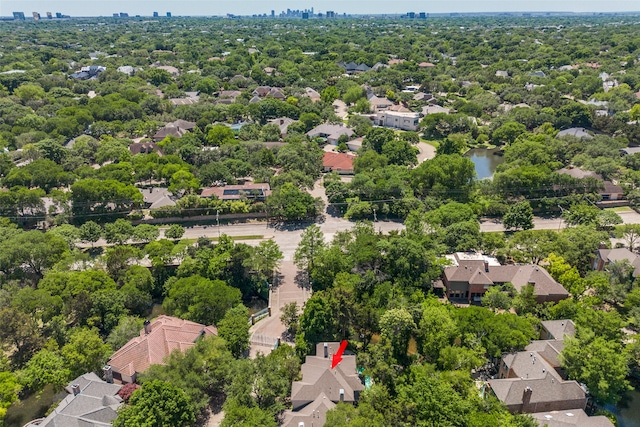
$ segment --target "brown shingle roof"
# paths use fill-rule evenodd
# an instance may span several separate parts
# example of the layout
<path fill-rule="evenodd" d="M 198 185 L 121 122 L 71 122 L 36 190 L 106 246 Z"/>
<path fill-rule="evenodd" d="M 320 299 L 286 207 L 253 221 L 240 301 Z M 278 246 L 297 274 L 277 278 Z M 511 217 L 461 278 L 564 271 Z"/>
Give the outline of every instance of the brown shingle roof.
<path fill-rule="evenodd" d="M 535 408 L 538 404 L 541 408 L 547 402 L 553 402 L 561 406 L 562 402 L 566 402 L 570 406 L 573 402 L 585 399 L 585 392 L 576 381 L 558 381 L 555 376 L 547 372 L 543 378 L 532 379 L 525 379 L 517 378 L 490 380 L 488 383 L 500 401 L 509 406 L 514 405 L 521 405 L 523 402 L 523 393 L 526 387 L 530 387 L 532 392 L 530 404 Z"/>
<path fill-rule="evenodd" d="M 458 266 L 445 267 L 444 274 L 449 282 L 467 282 L 471 284 L 487 284 L 511 282 L 518 292 L 525 286 L 530 284 L 534 286 L 534 292 L 536 296 L 559 295 L 569 295 L 568 291 L 555 281 L 544 268 L 534 264 L 522 265 L 510 265 L 490 266 L 487 272 L 484 271 L 484 265 L 483 261 L 475 260 L 469 261 L 460 261 Z"/>
<path fill-rule="evenodd" d="M 343 354 L 343 359 L 335 368 L 331 370 L 332 358 L 340 344 L 333 342 L 328 344 L 328 357 L 324 358 L 324 343 L 317 344 L 317 356 L 307 356 L 305 362 L 301 367 L 302 375 L 302 380 L 293 382 L 291 396 L 294 412 L 316 400 L 318 396 L 324 393 L 330 401 L 337 403 L 341 400 L 339 391 L 343 390 L 343 402 L 358 402 L 359 394 L 364 388 L 357 373 L 355 355 Z"/>

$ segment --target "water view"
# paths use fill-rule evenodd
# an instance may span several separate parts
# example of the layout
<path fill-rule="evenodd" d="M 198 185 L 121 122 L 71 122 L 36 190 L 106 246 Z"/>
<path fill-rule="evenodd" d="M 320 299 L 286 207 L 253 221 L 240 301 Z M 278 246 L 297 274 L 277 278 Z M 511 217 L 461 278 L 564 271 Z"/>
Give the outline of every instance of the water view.
<path fill-rule="evenodd" d="M 638 383 L 633 385 L 637 388 L 626 393 L 616 407 L 606 407 L 606 409 L 612 412 L 616 415 L 618 422 L 618 427 L 640 427 L 640 391 L 638 391 Z"/>
<path fill-rule="evenodd" d="M 503 162 L 503 156 L 495 154 L 501 150 L 497 149 L 475 148 L 468 151 L 464 154 L 475 164 L 476 178 L 479 179 L 483 179 L 492 178 L 492 177 L 496 170 L 497 166 Z"/>

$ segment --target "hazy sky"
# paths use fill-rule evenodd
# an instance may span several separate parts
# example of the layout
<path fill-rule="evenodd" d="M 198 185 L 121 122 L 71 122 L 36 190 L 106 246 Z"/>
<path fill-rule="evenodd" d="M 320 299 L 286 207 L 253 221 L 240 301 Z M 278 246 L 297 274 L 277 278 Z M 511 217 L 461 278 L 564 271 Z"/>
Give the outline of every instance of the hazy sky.
<path fill-rule="evenodd" d="M 170 10 L 174 16 L 194 15 L 222 15 L 229 13 L 246 15 L 268 13 L 273 9 L 277 13 L 288 8 L 295 9 L 314 8 L 315 13 L 331 10 L 341 13 L 403 13 L 408 11 L 433 13 L 448 12 L 532 11 L 608 12 L 640 10 L 640 4 L 632 0 L 540 0 L 534 1 L 494 0 L 474 1 L 470 0 L 426 1 L 404 0 L 325 0 L 321 1 L 305 0 L 296 1 L 286 0 L 239 0 L 233 1 L 211 0 L 70 0 L 0 0 L 0 15 L 8 16 L 14 11 L 23 11 L 28 16 L 33 11 L 38 11 L 43 17 L 47 11 L 60 12 L 73 16 L 110 16 L 115 12 L 126 12 L 132 15 L 150 16 L 154 10 L 163 15 Z"/>

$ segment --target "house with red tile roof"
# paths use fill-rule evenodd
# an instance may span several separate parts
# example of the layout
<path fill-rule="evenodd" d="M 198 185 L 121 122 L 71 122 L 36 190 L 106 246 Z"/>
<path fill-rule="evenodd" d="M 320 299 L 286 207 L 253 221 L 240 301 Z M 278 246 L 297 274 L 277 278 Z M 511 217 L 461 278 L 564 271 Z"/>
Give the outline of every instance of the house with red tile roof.
<path fill-rule="evenodd" d="M 352 154 L 330 152 L 326 152 L 323 156 L 323 164 L 324 172 L 331 172 L 335 171 L 339 174 L 354 174 L 353 161 L 356 157 Z"/>
<path fill-rule="evenodd" d="M 175 350 L 183 352 L 194 346 L 197 340 L 203 336 L 217 335 L 217 329 L 213 326 L 206 326 L 190 321 L 163 315 L 158 317 L 151 322 L 147 320 L 139 336 L 132 339 L 112 355 L 108 362 L 113 372 L 113 378 L 124 383 L 133 383 L 139 373 L 143 372 L 153 364 L 163 364 L 166 357 Z"/>

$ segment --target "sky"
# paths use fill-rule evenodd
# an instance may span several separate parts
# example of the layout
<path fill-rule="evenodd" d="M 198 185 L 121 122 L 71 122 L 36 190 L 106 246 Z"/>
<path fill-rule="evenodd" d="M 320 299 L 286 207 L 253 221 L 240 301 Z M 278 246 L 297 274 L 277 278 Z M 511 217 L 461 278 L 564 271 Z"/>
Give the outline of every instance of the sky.
<path fill-rule="evenodd" d="M 222 0 L 92 0 L 0 0 L 0 16 L 9 16 L 14 11 L 22 11 L 29 16 L 34 10 L 45 16 L 46 11 L 57 12 L 72 16 L 109 16 L 117 12 L 126 12 L 131 16 L 135 15 L 150 16 L 156 11 L 163 15 L 169 10 L 174 16 L 223 15 L 229 13 L 243 15 L 269 13 L 273 9 L 276 13 L 288 9 L 302 9 L 314 7 L 315 13 L 333 10 L 338 13 L 359 14 L 387 14 L 404 13 L 408 11 L 434 13 L 461 12 L 523 12 L 546 11 L 581 12 L 607 12 L 636 11 L 640 10 L 640 4 L 632 0 L 539 0 L 535 1 L 499 0 L 450 0 L 446 1 L 386 0 L 324 0 L 320 1 L 306 0 L 238 0 L 234 1 Z"/>

